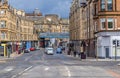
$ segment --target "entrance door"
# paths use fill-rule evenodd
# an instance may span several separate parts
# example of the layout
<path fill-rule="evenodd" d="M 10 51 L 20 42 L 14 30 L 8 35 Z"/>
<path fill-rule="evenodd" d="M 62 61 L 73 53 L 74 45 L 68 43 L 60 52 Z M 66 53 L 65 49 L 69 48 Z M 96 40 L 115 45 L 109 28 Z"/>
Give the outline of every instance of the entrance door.
<path fill-rule="evenodd" d="M 109 47 L 105 47 L 105 50 L 106 58 L 109 58 Z"/>

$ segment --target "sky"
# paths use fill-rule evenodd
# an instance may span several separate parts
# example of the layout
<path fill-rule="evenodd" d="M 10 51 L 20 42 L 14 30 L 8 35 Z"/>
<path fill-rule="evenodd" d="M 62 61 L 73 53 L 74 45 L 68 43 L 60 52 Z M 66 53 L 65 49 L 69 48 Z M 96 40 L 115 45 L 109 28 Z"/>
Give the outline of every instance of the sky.
<path fill-rule="evenodd" d="M 69 16 L 70 7 L 72 0 L 9 0 L 10 5 L 14 7 L 15 8 L 25 10 L 25 12 L 34 12 L 32 11 L 36 8 L 40 9 L 40 11 L 43 15 L 48 14 L 56 14 L 60 15 L 60 17 L 64 18 L 68 18 Z"/>

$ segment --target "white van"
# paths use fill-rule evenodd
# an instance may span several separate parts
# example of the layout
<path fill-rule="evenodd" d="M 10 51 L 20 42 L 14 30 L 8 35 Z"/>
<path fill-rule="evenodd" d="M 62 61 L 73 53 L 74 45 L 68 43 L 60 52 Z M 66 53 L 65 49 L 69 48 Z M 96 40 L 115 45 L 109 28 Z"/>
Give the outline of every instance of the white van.
<path fill-rule="evenodd" d="M 54 51 L 52 47 L 47 47 L 45 50 L 46 54 L 52 54 L 53 56 L 54 52 Z"/>

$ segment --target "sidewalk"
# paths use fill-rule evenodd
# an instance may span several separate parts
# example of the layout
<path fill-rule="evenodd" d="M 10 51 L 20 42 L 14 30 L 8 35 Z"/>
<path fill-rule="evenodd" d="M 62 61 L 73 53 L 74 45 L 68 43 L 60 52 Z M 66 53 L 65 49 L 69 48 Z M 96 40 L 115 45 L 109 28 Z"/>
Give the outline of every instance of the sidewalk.
<path fill-rule="evenodd" d="M 15 58 L 20 56 L 25 53 L 18 54 L 15 52 L 13 52 L 10 56 L 10 58 Z"/>
<path fill-rule="evenodd" d="M 21 56 L 21 55 L 25 53 L 18 54 L 15 52 L 13 52 L 10 56 L 8 59 L 8 57 L 0 56 L 0 62 L 4 62 L 9 59 L 14 59 L 17 57 Z"/>
<path fill-rule="evenodd" d="M 84 60 L 89 61 L 120 61 L 120 59 L 115 59 L 117 60 L 113 59 L 105 58 L 106 59 L 98 58 L 88 57 Z"/>
<path fill-rule="evenodd" d="M 106 59 L 98 58 L 90 57 L 86 57 L 86 59 L 81 59 L 77 54 L 75 58 L 73 55 L 69 55 L 65 52 L 63 52 L 63 54 L 68 56 L 74 58 L 78 59 L 82 61 L 120 61 L 120 59 L 115 59 L 117 60 L 113 59 L 105 58 Z"/>

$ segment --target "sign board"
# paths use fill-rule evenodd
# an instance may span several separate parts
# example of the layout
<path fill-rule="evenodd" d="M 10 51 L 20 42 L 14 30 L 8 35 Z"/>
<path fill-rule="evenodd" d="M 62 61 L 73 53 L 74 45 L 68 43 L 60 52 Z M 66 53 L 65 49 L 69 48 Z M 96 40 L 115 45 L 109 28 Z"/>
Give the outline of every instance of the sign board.
<path fill-rule="evenodd" d="M 120 46 L 120 40 L 113 40 L 113 45 Z"/>

